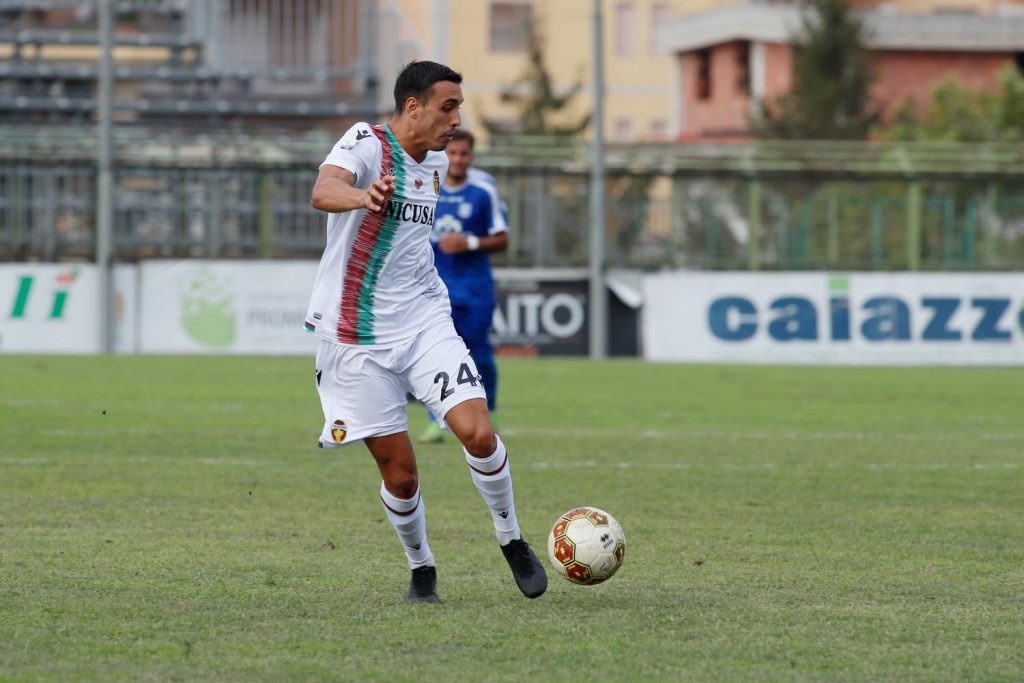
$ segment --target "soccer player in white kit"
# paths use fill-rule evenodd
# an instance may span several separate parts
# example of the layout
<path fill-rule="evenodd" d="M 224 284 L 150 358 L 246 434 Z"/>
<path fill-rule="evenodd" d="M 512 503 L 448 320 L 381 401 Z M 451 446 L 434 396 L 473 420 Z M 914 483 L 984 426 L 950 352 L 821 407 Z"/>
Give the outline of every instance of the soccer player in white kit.
<path fill-rule="evenodd" d="M 435 560 L 427 541 L 424 504 L 405 409 L 409 392 L 427 405 L 461 441 L 473 481 L 490 510 L 499 544 L 519 589 L 529 598 L 539 597 L 548 587 L 545 570 L 521 535 L 517 522 L 507 450 L 490 423 L 485 394 L 475 364 L 453 325 L 447 292 L 434 267 L 430 235 L 438 195 L 449 164 L 444 150 L 460 123 L 461 75 L 447 67 L 427 60 L 408 64 L 395 80 L 395 111 L 387 125 L 359 123 L 349 129 L 325 158 L 312 193 L 312 206 L 329 213 L 326 243 L 304 325 L 321 338 L 316 360 L 317 387 L 325 419 L 320 443 L 325 449 L 364 440 L 382 475 L 380 494 L 386 516 L 399 536 L 412 571 L 408 596 L 409 602 L 437 602 Z"/>

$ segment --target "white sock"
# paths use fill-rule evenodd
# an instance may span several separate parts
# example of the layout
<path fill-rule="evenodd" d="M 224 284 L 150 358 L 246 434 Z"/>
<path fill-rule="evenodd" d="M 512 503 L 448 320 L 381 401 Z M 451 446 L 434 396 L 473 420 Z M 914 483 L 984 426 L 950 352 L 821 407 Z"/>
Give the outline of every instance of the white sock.
<path fill-rule="evenodd" d="M 427 542 L 425 519 L 425 506 L 420 495 L 419 491 L 410 499 L 399 498 L 388 492 L 382 482 L 380 492 L 381 500 L 388 520 L 394 528 L 404 548 L 411 569 L 435 565 L 434 557 Z"/>
<path fill-rule="evenodd" d="M 473 481 L 488 507 L 491 513 L 497 537 L 500 545 L 505 545 L 512 540 L 522 537 L 517 521 L 514 500 L 511 473 L 506 449 L 500 438 L 496 436 L 496 451 L 486 458 L 477 458 L 464 450 Z"/>

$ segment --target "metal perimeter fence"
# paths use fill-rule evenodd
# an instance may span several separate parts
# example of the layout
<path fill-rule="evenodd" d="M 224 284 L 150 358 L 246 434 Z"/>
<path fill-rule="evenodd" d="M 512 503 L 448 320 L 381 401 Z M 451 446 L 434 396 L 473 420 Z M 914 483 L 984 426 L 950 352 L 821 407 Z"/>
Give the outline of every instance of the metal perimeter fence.
<path fill-rule="evenodd" d="M 1024 268 L 1024 146 L 807 142 L 725 145 L 611 145 L 607 155 L 608 266 L 651 270 L 663 268 L 782 270 L 1013 270 Z M 117 134 L 114 171 L 114 258 L 125 263 L 147 258 L 317 258 L 322 250 L 326 220 L 308 204 L 318 165 L 334 140 L 315 134 L 299 139 L 257 139 L 240 136 L 184 136 L 129 130 Z M 16 130 L 0 131 L 0 260 L 66 261 L 92 259 L 95 252 L 96 141 L 70 128 L 29 134 Z M 589 150 L 584 143 L 561 140 L 504 140 L 479 151 L 477 164 L 495 174 L 510 217 L 510 249 L 494 259 L 503 266 L 579 266 L 587 264 Z"/>

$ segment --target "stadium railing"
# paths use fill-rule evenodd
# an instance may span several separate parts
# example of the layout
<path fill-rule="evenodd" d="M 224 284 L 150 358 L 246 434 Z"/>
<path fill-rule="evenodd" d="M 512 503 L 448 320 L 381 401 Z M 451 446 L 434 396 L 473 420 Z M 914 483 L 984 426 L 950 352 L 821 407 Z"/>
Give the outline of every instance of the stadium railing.
<path fill-rule="evenodd" d="M 608 149 L 608 265 L 635 268 L 917 270 L 1004 270 L 1024 267 L 1024 145 L 892 144 L 806 141 L 716 145 L 610 145 Z M 317 167 L 334 140 L 323 132 L 291 137 L 255 138 L 240 134 L 184 135 L 129 128 L 118 130 L 115 170 L 115 245 L 118 259 L 129 261 L 153 257 L 316 257 L 323 245 L 324 217 L 309 207 L 309 193 Z M 91 258 L 95 183 L 95 140 L 78 129 L 0 127 L 0 259 L 70 260 Z M 502 266 L 581 266 L 587 259 L 589 149 L 584 142 L 507 138 L 479 151 L 478 164 L 496 175 L 512 224 L 510 251 L 495 260 Z"/>

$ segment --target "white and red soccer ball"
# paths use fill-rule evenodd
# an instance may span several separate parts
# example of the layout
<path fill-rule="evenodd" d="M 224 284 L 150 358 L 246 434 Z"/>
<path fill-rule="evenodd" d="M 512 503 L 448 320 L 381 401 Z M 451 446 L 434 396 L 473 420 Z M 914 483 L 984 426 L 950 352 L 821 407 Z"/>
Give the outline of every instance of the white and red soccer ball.
<path fill-rule="evenodd" d="M 594 507 L 577 507 L 563 514 L 554 524 L 548 538 L 548 550 L 551 563 L 560 574 L 574 583 L 590 585 L 602 582 L 614 575 L 623 562 L 625 551 L 625 537 L 621 526 L 609 513 Z"/>

